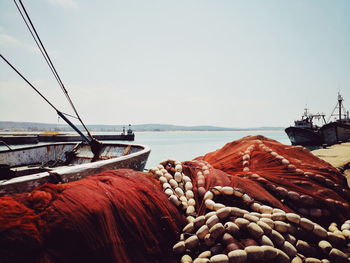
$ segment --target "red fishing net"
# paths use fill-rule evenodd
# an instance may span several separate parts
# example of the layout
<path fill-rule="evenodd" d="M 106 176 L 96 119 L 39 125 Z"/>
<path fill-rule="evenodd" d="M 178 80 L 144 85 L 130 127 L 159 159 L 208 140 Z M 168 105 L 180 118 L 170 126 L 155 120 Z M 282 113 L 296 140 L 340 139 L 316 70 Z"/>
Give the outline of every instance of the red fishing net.
<path fill-rule="evenodd" d="M 0 262 L 38 262 L 42 263 L 47 262 L 85 262 L 170 262 L 174 260 L 171 248 L 184 224 L 184 219 L 167 199 L 166 195 L 159 189 L 159 183 L 148 174 L 124 169 L 125 170 L 109 171 L 77 181 L 60 185 L 44 185 L 29 194 L 25 193 L 12 196 L 5 196 L 0 199 Z"/>
<path fill-rule="evenodd" d="M 198 164 L 198 161 L 205 161 L 212 165 L 210 172 L 206 177 L 206 191 L 216 185 L 226 185 L 243 189 L 247 193 L 256 200 L 266 203 L 284 210 L 297 212 L 320 223 L 328 224 L 332 222 L 344 221 L 350 217 L 350 195 L 345 178 L 339 171 L 328 163 L 315 156 L 304 147 L 284 145 L 276 141 L 260 136 L 248 136 L 236 141 L 229 143 L 216 151 L 197 158 L 195 162 L 187 162 L 183 163 L 188 167 L 187 173 L 195 179 L 197 173 L 204 164 Z"/>
<path fill-rule="evenodd" d="M 343 221 L 350 218 L 350 193 L 343 175 L 335 168 L 316 157 L 303 147 L 287 146 L 261 136 L 250 136 L 227 144 L 220 149 L 191 161 L 180 163 L 173 160 L 165 161 L 151 172 L 155 175 L 127 170 L 109 171 L 74 182 L 58 185 L 46 184 L 29 193 L 0 197 L 0 262 L 66 263 L 75 262 L 174 262 L 182 258 L 183 262 L 189 262 L 203 253 L 210 262 L 233 262 L 243 255 L 248 256 L 247 262 L 266 262 L 265 253 L 275 253 L 276 262 L 289 262 L 293 257 L 329 259 L 333 262 L 345 262 L 350 253 L 348 246 L 350 239 L 350 221 Z M 327 239 L 333 245 L 333 250 L 318 248 L 318 242 Z M 179 256 L 173 256 L 172 247 L 179 238 L 180 242 L 175 245 L 174 250 Z M 188 225 L 182 229 L 186 223 L 185 214 Z"/>
<path fill-rule="evenodd" d="M 348 263 L 350 254 L 350 220 L 344 221 L 350 217 L 349 204 L 349 190 L 344 177 L 337 169 L 316 157 L 303 147 L 287 146 L 261 136 L 254 136 L 235 141 L 214 152 L 205 155 L 194 160 L 182 163 L 183 177 L 175 184 L 172 178 L 177 179 L 172 167 L 178 164 L 171 160 L 161 163 L 166 169 L 151 170 L 157 175 L 170 199 L 187 215 L 188 224 L 184 228 L 178 242 L 172 247 L 182 262 L 251 262 L 317 262 Z M 187 183 L 189 177 L 191 182 L 190 187 L 185 187 L 184 196 L 178 188 Z"/>

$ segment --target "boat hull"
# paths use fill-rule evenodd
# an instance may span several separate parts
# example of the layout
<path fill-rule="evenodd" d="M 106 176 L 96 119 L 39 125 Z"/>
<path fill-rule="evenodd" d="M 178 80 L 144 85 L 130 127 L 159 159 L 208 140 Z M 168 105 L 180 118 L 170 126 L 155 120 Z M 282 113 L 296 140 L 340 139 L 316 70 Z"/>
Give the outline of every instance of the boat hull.
<path fill-rule="evenodd" d="M 294 127 L 289 127 L 285 129 L 285 130 L 293 146 L 294 145 L 311 146 L 315 146 L 322 145 L 323 143 L 323 139 L 321 135 L 321 134 L 314 130 L 304 128 Z"/>
<path fill-rule="evenodd" d="M 0 164 L 6 164 L 19 176 L 5 180 L 0 180 L 0 196 L 5 195 L 31 191 L 36 187 L 45 183 L 64 183 L 81 179 L 87 176 L 109 170 L 125 168 L 141 171 L 144 169 L 150 152 L 150 148 L 146 146 L 133 144 L 131 145 L 115 143 L 104 144 L 100 154 L 100 160 L 91 163 L 93 156 L 88 145 L 80 145 L 75 156 L 71 160 L 69 165 L 65 165 L 55 168 L 39 168 L 53 160 L 60 160 L 66 157 L 66 152 L 70 152 L 78 144 L 70 143 L 57 143 L 55 144 L 44 145 L 29 147 L 25 147 L 13 150 L 0 151 Z M 24 174 L 32 167 L 35 172 L 28 175 Z M 23 167 L 29 168 L 24 171 L 20 170 Z M 41 160 L 42 165 L 38 164 L 38 160 Z"/>
<path fill-rule="evenodd" d="M 320 131 L 321 131 L 324 141 L 326 144 L 331 145 L 343 142 L 346 142 L 350 140 L 350 123 L 332 122 L 321 127 Z"/>

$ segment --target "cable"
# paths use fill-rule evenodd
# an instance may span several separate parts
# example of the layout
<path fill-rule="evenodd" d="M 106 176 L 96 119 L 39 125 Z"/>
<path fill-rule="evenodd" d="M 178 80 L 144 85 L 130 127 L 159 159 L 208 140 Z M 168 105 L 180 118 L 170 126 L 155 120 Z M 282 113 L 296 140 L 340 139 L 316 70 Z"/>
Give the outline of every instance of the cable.
<path fill-rule="evenodd" d="M 28 24 L 22 12 L 17 4 L 16 0 L 14 0 L 15 4 L 28 28 L 38 47 L 50 68 L 67 99 L 74 111 L 78 119 L 91 138 L 92 138 L 92 136 L 83 122 L 78 113 L 60 77 L 57 71 L 52 62 L 50 57 L 47 52 L 35 28 L 21 0 L 19 0 L 19 2 L 25 14 L 25 16 L 30 24 L 30 27 Z"/>
<path fill-rule="evenodd" d="M 60 86 L 62 86 L 61 85 L 58 78 L 55 73 L 54 70 L 51 65 L 44 53 L 44 52 L 41 47 L 33 33 L 32 30 L 29 25 L 16 1 L 17 0 L 14 0 L 14 2 L 22 18 L 26 25 L 34 40 L 36 44 L 44 58 L 51 71 L 55 77 Z"/>
<path fill-rule="evenodd" d="M 38 90 L 17 70 L 7 59 L 0 54 L 0 57 L 15 71 L 22 79 L 38 93 L 52 108 L 58 112 L 59 110 Z"/>
<path fill-rule="evenodd" d="M 77 119 L 79 119 L 75 116 L 71 115 L 67 113 L 62 112 L 62 114 L 63 114 L 70 117 Z"/>
<path fill-rule="evenodd" d="M 93 148 L 94 147 L 96 148 L 98 145 L 98 143 L 92 136 L 90 140 L 72 123 L 70 122 L 68 118 L 65 117 L 65 114 L 58 110 L 49 100 L 34 87 L 16 68 L 4 57 L 0 54 L 0 56 L 16 73 L 29 85 L 55 110 L 56 110 L 56 113 L 66 121 L 76 132 L 80 134 L 81 137 L 89 143 L 90 143 L 92 150 L 94 153 L 94 155 L 96 155 Z"/>

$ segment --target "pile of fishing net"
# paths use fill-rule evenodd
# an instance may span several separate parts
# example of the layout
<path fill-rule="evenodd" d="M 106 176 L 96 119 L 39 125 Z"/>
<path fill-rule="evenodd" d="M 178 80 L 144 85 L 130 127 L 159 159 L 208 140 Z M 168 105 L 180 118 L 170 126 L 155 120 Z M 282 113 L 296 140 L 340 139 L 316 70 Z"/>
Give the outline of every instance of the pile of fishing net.
<path fill-rule="evenodd" d="M 197 158 L 196 160 L 184 162 L 181 166 L 173 160 L 167 160 L 151 170 L 157 176 L 170 200 L 187 216 L 188 224 L 184 227 L 177 243 L 173 247 L 175 253 L 179 255 L 178 260 L 182 262 L 224 262 L 299 262 L 320 263 L 332 262 L 336 263 L 349 262 L 350 250 L 350 220 L 350 193 L 344 177 L 337 169 L 316 157 L 303 147 L 287 146 L 261 136 L 246 137 L 228 144 L 216 151 Z"/>
<path fill-rule="evenodd" d="M 261 136 L 250 136 L 227 144 L 222 148 L 191 161 L 181 162 L 174 160 L 163 161 L 148 173 L 135 172 L 130 170 L 109 171 L 74 182 L 60 185 L 44 185 L 29 193 L 0 197 L 0 262 L 87 262 L 180 262 L 189 263 L 214 262 L 219 263 L 252 262 L 291 262 L 336 263 L 349 262 L 350 250 L 350 193 L 343 175 L 335 168 L 316 157 L 303 147 L 287 146 Z"/>
<path fill-rule="evenodd" d="M 0 262 L 9 263 L 43 263 L 114 262 L 174 262 L 174 256 L 172 250 L 172 243 L 177 239 L 179 231 L 185 222 L 184 218 L 168 200 L 165 194 L 160 190 L 159 183 L 148 174 L 125 169 L 106 172 L 88 177 L 81 180 L 60 185 L 46 184 L 29 193 L 0 197 Z"/>

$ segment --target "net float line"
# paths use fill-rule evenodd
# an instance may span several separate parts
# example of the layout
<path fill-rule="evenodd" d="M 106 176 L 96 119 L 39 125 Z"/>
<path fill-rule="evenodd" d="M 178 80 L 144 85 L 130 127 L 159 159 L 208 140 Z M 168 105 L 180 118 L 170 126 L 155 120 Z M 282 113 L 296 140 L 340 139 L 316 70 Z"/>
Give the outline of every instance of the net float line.
<path fill-rule="evenodd" d="M 265 262 L 271 260 L 275 262 L 348 262 L 348 257 L 350 253 L 348 246 L 350 237 L 350 219 L 343 223 L 339 231 L 336 223 L 332 223 L 327 229 L 317 223 L 296 213 L 288 213 L 281 209 L 272 207 L 255 200 L 242 189 L 235 187 L 215 185 L 202 195 L 197 193 L 196 199 L 201 201 L 207 209 L 203 215 L 188 214 L 188 210 L 183 207 L 185 203 L 173 202 L 171 196 L 176 196 L 179 200 L 184 195 L 178 195 L 178 191 L 173 191 L 174 195 L 169 195 L 169 199 L 185 213 L 189 222 L 184 228 L 180 236 L 180 241 L 173 246 L 174 253 L 179 254 L 179 262 Z M 187 169 L 185 163 L 169 160 L 150 170 L 161 178 L 165 174 L 169 181 L 173 165 L 178 167 L 174 171 L 180 171 L 187 184 L 190 177 L 182 172 Z M 196 188 L 208 185 L 207 177 L 201 178 L 204 172 L 210 179 L 210 171 L 212 167 L 206 163 L 195 161 L 191 165 L 197 164 L 200 171 L 196 172 L 199 181 L 204 180 L 203 185 Z M 224 202 L 234 203 L 236 206 L 227 206 Z M 192 180 L 193 185 L 196 185 L 196 181 Z M 164 164 L 168 169 L 163 168 Z M 167 182 L 162 181 L 163 185 Z"/>
<path fill-rule="evenodd" d="M 350 217 L 350 192 L 344 176 L 334 167 L 315 156 L 303 147 L 297 146 L 288 146 L 262 136 L 249 136 L 227 144 L 223 147 L 214 152 L 205 155 L 196 159 L 210 163 L 212 167 L 220 170 L 230 175 L 231 181 L 235 177 L 245 178 L 259 185 L 267 191 L 270 195 L 275 197 L 275 200 L 270 199 L 270 204 L 288 211 L 295 211 L 320 223 L 323 219 L 327 225 L 334 220 L 338 220 L 343 221 Z M 255 193 L 249 192 L 255 198 L 260 199 L 256 190 Z M 245 191 L 250 191 L 246 186 Z M 337 213 L 341 209 L 342 213 Z"/>
<path fill-rule="evenodd" d="M 167 195 L 169 200 L 176 206 L 179 207 L 186 216 L 188 221 L 193 221 L 197 215 L 198 211 L 198 205 L 200 196 L 206 192 L 205 188 L 205 176 L 209 174 L 209 170 L 211 166 L 207 163 L 201 166 L 201 169 L 196 173 L 197 179 L 196 183 L 193 182 L 193 178 L 186 176 L 183 172 L 183 167 L 179 161 L 171 159 L 162 162 L 156 167 L 150 169 L 150 172 L 154 174 L 159 181 L 165 194 Z"/>
<path fill-rule="evenodd" d="M 337 208 L 347 209 L 347 187 L 341 174 L 332 166 L 314 156 L 303 148 L 283 145 L 271 140 L 258 136 L 235 141 L 211 154 L 215 155 L 215 159 L 209 154 L 192 161 L 180 162 L 173 160 L 163 161 L 160 166 L 151 171 L 160 176 L 167 174 L 174 175 L 174 165 L 181 169 L 182 176 L 188 183 L 190 178 L 195 202 L 194 213 L 189 215 L 184 207 L 185 198 L 178 196 L 176 190 L 172 189 L 175 194 L 171 199 L 187 217 L 188 223 L 183 229 L 178 241 L 173 248 L 180 262 L 264 262 L 268 261 L 277 262 L 348 262 L 349 254 L 350 220 L 343 221 L 348 211 L 343 214 L 338 212 Z M 314 192 L 302 189 L 306 186 L 311 186 Z M 292 180 L 291 191 L 287 188 L 290 184 L 284 180 Z M 294 172 L 303 177 L 295 180 Z M 220 156 L 222 150 L 229 158 Z M 273 160 L 264 164 L 264 159 Z M 244 151 L 236 151 L 240 146 Z M 174 197 L 183 199 L 177 202 Z M 268 149 L 263 143 L 270 144 Z M 167 182 L 162 178 L 163 185 Z M 242 141 L 247 144 L 241 146 Z M 288 152 L 288 158 L 284 153 Z M 212 158 L 204 158 L 208 155 Z M 223 169 L 227 172 L 215 168 Z"/>
<path fill-rule="evenodd" d="M 149 174 L 126 169 L 108 171 L 73 182 L 55 185 L 51 184 L 43 185 L 31 192 L 9 196 L 0 197 L 0 262 L 28 263 L 97 262 L 174 262 L 176 259 L 172 251 L 172 246 L 176 241 L 182 227 L 186 224 L 186 220 L 168 200 L 166 195 L 160 190 L 159 183 Z"/>
<path fill-rule="evenodd" d="M 350 220 L 344 222 L 339 230 L 336 223 L 332 223 L 327 229 L 313 221 L 294 213 L 287 213 L 283 210 L 259 203 L 241 190 L 226 186 L 216 186 L 214 191 L 209 191 L 205 194 L 204 201 L 207 208 L 207 213 L 196 218 L 184 227 L 179 241 L 173 247 L 174 253 L 178 253 L 180 262 L 265 262 L 271 261 L 276 262 L 349 262 Z M 221 195 L 235 199 L 240 206 L 229 206 L 216 202 L 217 197 Z"/>

